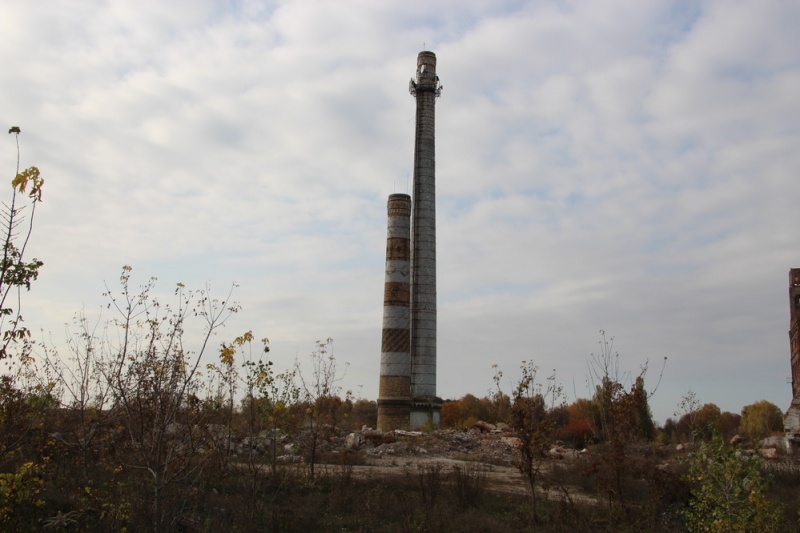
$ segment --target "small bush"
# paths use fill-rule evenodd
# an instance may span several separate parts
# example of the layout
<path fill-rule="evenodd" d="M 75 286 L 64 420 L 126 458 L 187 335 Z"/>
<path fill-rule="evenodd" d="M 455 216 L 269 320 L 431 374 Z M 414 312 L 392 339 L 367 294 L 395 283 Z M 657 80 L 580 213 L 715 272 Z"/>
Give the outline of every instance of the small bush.
<path fill-rule="evenodd" d="M 574 422 L 569 423 L 558 431 L 557 438 L 568 446 L 577 449 L 584 449 L 588 445 L 596 441 L 597 429 L 591 422 L 584 420 L 579 420 Z"/>
<path fill-rule="evenodd" d="M 469 464 L 462 467 L 454 467 L 452 475 L 454 491 L 458 504 L 462 509 L 473 508 L 477 508 L 480 504 L 486 492 L 487 476 L 485 466 L 474 464 Z"/>
<path fill-rule="evenodd" d="M 743 454 L 737 447 L 726 446 L 719 434 L 713 436 L 711 442 L 702 444 L 700 451 L 691 456 L 688 479 L 693 485 L 689 507 L 684 514 L 687 526 L 690 531 L 712 532 L 749 531 L 768 532 L 779 531 L 782 518 L 781 508 L 766 496 L 771 481 L 762 471 L 761 459 L 756 455 Z"/>

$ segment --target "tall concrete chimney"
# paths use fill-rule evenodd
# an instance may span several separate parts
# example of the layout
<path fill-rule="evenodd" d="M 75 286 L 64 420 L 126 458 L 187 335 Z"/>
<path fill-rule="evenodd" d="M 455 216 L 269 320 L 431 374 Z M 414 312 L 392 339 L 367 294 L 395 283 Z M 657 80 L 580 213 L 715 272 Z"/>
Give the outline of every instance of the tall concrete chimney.
<path fill-rule="evenodd" d="M 435 101 L 442 91 L 436 71 L 436 56 L 433 52 L 423 51 L 418 54 L 416 78 L 411 80 L 409 90 L 416 100 L 416 122 L 414 168 L 411 269 L 411 393 L 412 397 L 410 421 L 411 428 L 419 428 L 428 424 L 439 425 L 442 400 L 436 396 L 436 345 L 437 323 L 436 288 L 436 231 L 435 208 Z"/>
<path fill-rule="evenodd" d="M 377 424 L 379 430 L 386 431 L 409 428 L 411 397 L 410 318 L 410 231 L 411 197 L 406 194 L 391 194 L 388 200 L 388 212 L 383 322 Z"/>

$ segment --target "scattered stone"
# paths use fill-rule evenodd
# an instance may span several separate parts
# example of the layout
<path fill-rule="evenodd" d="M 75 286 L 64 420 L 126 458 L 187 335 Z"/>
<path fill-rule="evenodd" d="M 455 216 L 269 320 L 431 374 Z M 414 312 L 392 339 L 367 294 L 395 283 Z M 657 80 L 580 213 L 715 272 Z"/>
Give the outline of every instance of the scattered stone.
<path fill-rule="evenodd" d="M 762 457 L 766 459 L 777 459 L 778 457 L 778 453 L 777 449 L 773 448 L 761 448 L 759 451 Z"/>
<path fill-rule="evenodd" d="M 553 446 L 549 451 L 549 456 L 553 458 L 559 459 L 563 459 L 565 455 L 566 451 L 563 447 L 559 446 Z"/>
<path fill-rule="evenodd" d="M 785 438 L 781 436 L 771 436 L 760 441 L 758 445 L 759 448 L 764 448 L 785 449 Z"/>
<path fill-rule="evenodd" d="M 474 424 L 471 428 L 478 429 L 482 432 L 491 432 L 497 429 L 495 425 L 488 423 L 484 421 L 479 421 Z"/>
<path fill-rule="evenodd" d="M 466 433 L 454 433 L 452 436 L 453 440 L 455 440 L 461 443 L 473 443 L 477 440 L 473 434 L 464 432 Z"/>
<path fill-rule="evenodd" d="M 394 430 L 394 434 L 397 436 L 416 437 L 424 436 L 425 434 L 423 432 L 415 431 L 409 431 L 401 430 L 397 429 L 399 430 Z"/>
<path fill-rule="evenodd" d="M 396 455 L 407 451 L 407 447 L 404 443 L 400 442 L 382 444 L 374 448 L 371 452 L 376 455 Z"/>
<path fill-rule="evenodd" d="M 363 436 L 359 433 L 349 433 L 345 439 L 345 448 L 348 450 L 357 450 L 364 442 Z"/>
<path fill-rule="evenodd" d="M 397 441 L 394 434 L 390 433 L 383 433 L 382 431 L 369 428 L 361 431 L 361 435 L 362 435 L 366 444 L 373 446 L 378 446 L 385 443 L 389 443 Z"/>
<path fill-rule="evenodd" d="M 573 460 L 577 459 L 581 452 L 578 451 L 574 449 L 565 449 L 565 451 L 562 457 L 564 459 Z"/>

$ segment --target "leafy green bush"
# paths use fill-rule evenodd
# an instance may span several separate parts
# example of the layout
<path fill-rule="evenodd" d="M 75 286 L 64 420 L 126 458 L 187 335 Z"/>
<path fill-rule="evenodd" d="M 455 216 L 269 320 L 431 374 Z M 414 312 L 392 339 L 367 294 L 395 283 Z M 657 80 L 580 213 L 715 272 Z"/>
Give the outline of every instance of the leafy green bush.
<path fill-rule="evenodd" d="M 41 465 L 31 462 L 26 462 L 19 466 L 14 473 L 0 473 L 0 524 L 7 524 L 19 514 L 44 505 L 44 503 L 39 497 L 43 484 L 41 475 L 44 469 Z"/>
<path fill-rule="evenodd" d="M 703 443 L 699 451 L 691 456 L 688 481 L 694 485 L 690 504 L 684 515 L 688 530 L 702 532 L 766 532 L 779 531 L 782 518 L 782 508 L 767 498 L 770 479 L 762 472 L 761 459 L 756 455 L 747 455 L 735 446 L 726 446 L 720 435 L 716 434 L 709 443 Z"/>

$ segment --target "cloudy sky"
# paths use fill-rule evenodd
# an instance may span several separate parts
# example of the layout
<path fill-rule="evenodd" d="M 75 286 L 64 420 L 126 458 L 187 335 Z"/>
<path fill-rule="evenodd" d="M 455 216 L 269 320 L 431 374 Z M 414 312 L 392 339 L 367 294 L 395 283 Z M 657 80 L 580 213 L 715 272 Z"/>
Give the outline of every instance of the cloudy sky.
<path fill-rule="evenodd" d="M 271 338 L 272 356 L 280 366 L 310 353 L 316 340 L 332 336 L 338 360 L 351 363 L 344 385 L 371 399 L 377 395 L 388 194 L 411 191 L 415 101 L 406 91 L 420 50 L 434 50 L 444 90 L 436 108 L 439 339 L 438 388 L 440 396 L 484 395 L 492 385 L 493 363 L 503 369 L 508 389 L 522 360 L 533 360 L 547 373 L 555 369 L 569 396 L 586 396 L 587 359 L 599 350 L 600 329 L 613 338 L 621 369 L 635 373 L 649 360 L 648 382 L 654 386 L 664 356 L 668 357 L 662 383 L 651 401 L 656 418 L 663 423 L 688 390 L 730 412 L 762 398 L 789 407 L 788 269 L 800 265 L 797 200 L 800 196 L 800 4 L 794 1 L 407 1 L 5 1 L 0 4 L 0 127 L 20 126 L 21 166 L 38 165 L 46 181 L 30 253 L 46 263 L 23 308 L 27 325 L 59 340 L 76 310 L 99 316 L 105 281 L 113 285 L 123 265 L 132 265 L 137 285 L 153 275 L 166 295 L 178 282 L 224 295 L 233 281 L 242 309 L 215 341 L 248 331 Z M 10 180 L 17 159 L 13 135 L 3 135 L 0 166 Z"/>

